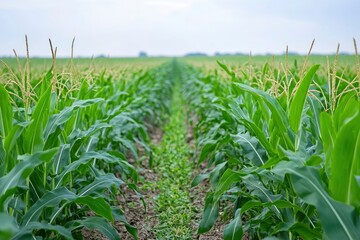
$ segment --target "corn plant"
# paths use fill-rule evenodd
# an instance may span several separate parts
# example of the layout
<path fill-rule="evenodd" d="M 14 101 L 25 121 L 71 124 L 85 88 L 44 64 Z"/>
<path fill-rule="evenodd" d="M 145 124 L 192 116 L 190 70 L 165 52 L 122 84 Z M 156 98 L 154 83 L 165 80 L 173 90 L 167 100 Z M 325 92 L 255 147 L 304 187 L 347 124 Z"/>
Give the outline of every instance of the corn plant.
<path fill-rule="evenodd" d="M 14 79 L 7 84 L 0 84 L 0 172 L 0 202 L 2 225 L 0 232 L 1 239 L 20 239 L 37 237 L 77 239 L 81 237 L 81 228 L 97 229 L 110 239 L 121 239 L 113 226 L 116 221 L 123 222 L 130 233 L 137 239 L 137 229 L 128 223 L 122 211 L 117 198 L 120 193 L 120 186 L 126 184 L 137 193 L 138 174 L 136 168 L 127 159 L 131 155 L 138 160 L 137 144 L 142 144 L 150 155 L 151 150 L 148 145 L 147 125 L 161 121 L 161 114 L 169 108 L 169 99 L 173 83 L 168 77 L 170 66 L 166 65 L 152 69 L 131 72 L 131 79 L 113 79 L 104 72 L 94 72 L 87 76 L 55 73 L 54 66 L 39 79 L 31 79 L 31 74 L 27 74 L 23 86 L 15 69 L 10 68 L 2 75 L 3 79 Z"/>
<path fill-rule="evenodd" d="M 199 234 L 209 231 L 218 217 L 221 203 L 233 203 L 224 205 L 224 210 L 230 221 L 224 232 L 224 239 L 240 239 L 245 231 L 254 238 L 273 236 L 283 239 L 293 239 L 299 237 L 306 239 L 329 238 L 355 239 L 360 238 L 358 204 L 358 165 L 359 161 L 358 144 L 359 129 L 355 126 L 358 121 L 358 102 L 356 88 L 346 94 L 341 94 L 341 99 L 336 102 L 334 114 L 330 109 L 323 107 L 331 88 L 326 81 L 321 80 L 324 76 L 316 74 L 320 66 L 315 65 L 302 75 L 296 70 L 292 72 L 296 81 L 290 89 L 291 95 L 281 94 L 273 94 L 272 86 L 263 85 L 261 89 L 245 74 L 240 78 L 227 66 L 219 63 L 220 67 L 230 76 L 231 81 L 224 81 L 222 76 L 215 74 L 205 76 L 193 68 L 187 67 L 188 76 L 184 88 L 185 97 L 198 121 L 195 126 L 195 130 L 198 144 L 198 163 L 208 162 L 208 170 L 194 179 L 193 184 L 197 186 L 203 179 L 209 179 L 212 187 L 208 194 L 202 219 L 198 229 Z M 310 92 L 321 87 L 322 91 Z M 269 71 L 266 65 L 262 71 Z M 260 79 L 259 84 L 265 82 Z"/>

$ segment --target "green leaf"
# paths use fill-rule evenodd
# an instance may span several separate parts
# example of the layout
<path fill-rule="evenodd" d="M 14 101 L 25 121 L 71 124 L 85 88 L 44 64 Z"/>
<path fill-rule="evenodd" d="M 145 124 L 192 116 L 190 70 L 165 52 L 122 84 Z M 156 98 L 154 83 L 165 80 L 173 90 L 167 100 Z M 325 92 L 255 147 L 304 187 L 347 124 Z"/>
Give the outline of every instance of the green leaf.
<path fill-rule="evenodd" d="M 329 173 L 329 187 L 332 195 L 335 199 L 354 206 L 356 207 L 360 207 L 360 188 L 356 181 L 356 176 L 360 174 L 360 119 L 360 104 L 355 97 L 348 97 L 343 99 L 338 108 L 332 116 L 326 113 L 322 113 L 320 117 L 321 136 L 322 138 L 325 151 L 326 161 L 326 169 Z"/>
<path fill-rule="evenodd" d="M 260 207 L 264 206 L 264 203 L 260 201 L 253 199 L 251 200 L 250 200 L 245 203 L 241 206 L 241 213 L 245 213 L 247 211 L 256 207 Z"/>
<path fill-rule="evenodd" d="M 290 222 L 283 222 L 276 225 L 274 232 L 271 233 L 273 234 L 277 234 L 280 232 L 286 232 L 286 233 L 290 232 L 294 232 L 298 234 L 301 238 L 302 239 L 307 240 L 320 239 L 322 238 L 321 231 L 320 229 L 313 229 L 307 224 L 299 222 L 294 222 L 296 223 Z"/>
<path fill-rule="evenodd" d="M 233 113 L 237 121 L 238 121 L 244 125 L 250 131 L 254 134 L 255 134 L 262 146 L 267 150 L 268 154 L 273 155 L 275 154 L 275 151 L 273 147 L 269 142 L 263 130 L 262 130 L 254 123 L 246 118 L 242 112 L 242 111 L 239 106 L 239 105 L 234 102 L 229 102 L 229 106 Z"/>
<path fill-rule="evenodd" d="M 224 240 L 234 240 L 241 239 L 243 235 L 242 223 L 241 218 L 241 209 L 237 209 L 235 213 L 235 217 L 234 218 L 229 224 L 225 226 L 224 233 Z"/>
<path fill-rule="evenodd" d="M 116 141 L 122 144 L 128 149 L 129 149 L 132 154 L 136 160 L 140 157 L 138 157 L 137 149 L 135 144 L 131 139 L 131 141 L 125 138 L 115 138 Z"/>
<path fill-rule="evenodd" d="M 85 197 L 79 197 L 74 201 L 79 204 L 84 204 L 86 205 L 93 211 L 98 215 L 103 217 L 109 220 L 110 222 L 114 222 L 114 219 L 110 205 L 106 202 L 103 198 L 99 197 L 83 196 Z"/>
<path fill-rule="evenodd" d="M 258 89 L 253 88 L 247 85 L 239 83 L 233 83 L 233 85 L 243 90 L 244 91 L 248 92 L 253 95 L 256 99 L 260 99 L 264 100 L 264 101 L 272 113 L 272 115 L 278 129 L 284 131 L 285 133 L 287 132 L 287 128 L 288 120 L 285 112 L 279 103 L 275 98 L 264 92 Z"/>
<path fill-rule="evenodd" d="M 116 185 L 118 187 L 124 183 L 123 181 L 118 178 L 115 177 L 114 174 L 109 174 L 111 173 L 104 175 L 98 177 L 91 183 L 87 185 L 77 192 L 80 197 L 83 196 L 87 196 L 91 194 L 97 193 L 97 192 L 101 191 L 103 192 L 106 188 L 110 188 L 112 185 Z"/>
<path fill-rule="evenodd" d="M 235 142 L 239 144 L 243 148 L 244 154 L 249 159 L 255 164 L 253 165 L 259 166 L 264 165 L 265 161 L 265 159 L 263 159 L 263 153 L 260 152 L 257 146 L 257 145 L 259 141 L 255 138 L 250 136 L 248 132 L 244 134 L 240 133 L 239 133 L 235 135 L 231 135 Z M 249 146 L 251 147 L 249 149 L 248 145 Z"/>
<path fill-rule="evenodd" d="M 202 181 L 208 178 L 209 178 L 210 174 L 211 173 L 203 173 L 205 174 L 200 174 L 196 176 L 193 180 L 191 184 L 191 187 L 194 187 L 201 183 Z"/>
<path fill-rule="evenodd" d="M 235 73 L 229 70 L 229 68 L 224 64 L 217 60 L 218 65 L 229 75 L 233 78 L 235 77 Z"/>
<path fill-rule="evenodd" d="M 27 225 L 26 226 L 21 228 L 13 238 L 13 240 L 19 240 L 26 239 L 31 236 L 35 239 L 32 233 L 35 230 L 41 230 L 57 232 L 60 235 L 67 239 L 73 239 L 71 232 L 69 230 L 62 226 L 57 225 L 53 225 L 43 222 L 32 222 Z"/>
<path fill-rule="evenodd" d="M 15 147 L 17 139 L 19 138 L 22 133 L 24 129 L 24 127 L 20 125 L 15 125 L 11 130 L 7 136 L 5 137 L 4 144 L 4 148 L 7 154 L 9 154 L 14 147 Z"/>
<path fill-rule="evenodd" d="M 64 144 L 59 147 L 57 154 L 56 154 L 52 163 L 53 167 L 53 173 L 55 174 L 59 174 L 65 166 L 69 163 L 70 159 L 70 145 L 68 144 Z"/>
<path fill-rule="evenodd" d="M 191 187 L 197 186 L 201 182 L 204 180 L 209 178 L 210 176 L 211 184 L 215 186 L 216 186 L 218 182 L 220 172 L 222 172 L 222 169 L 226 166 L 227 162 L 223 162 L 218 164 L 208 173 L 200 174 L 194 178 L 191 184 Z"/>
<path fill-rule="evenodd" d="M 282 164 L 281 167 L 286 169 L 274 169 L 274 171 L 280 170 L 280 172 L 284 170 L 290 174 L 291 181 L 295 191 L 305 202 L 316 207 L 324 231 L 324 235 L 329 239 L 360 239 L 360 221 L 359 216 L 353 207 L 336 201 L 329 196 L 323 186 L 317 169 L 313 167 L 296 167 L 291 161 L 287 164 Z"/>
<path fill-rule="evenodd" d="M 321 105 L 317 100 L 310 97 L 308 99 L 307 97 L 310 106 L 311 112 L 311 116 L 310 114 L 311 120 L 310 118 L 311 126 L 311 132 L 313 133 L 313 137 L 316 139 L 320 139 L 321 130 L 320 129 L 320 114 L 322 109 Z"/>
<path fill-rule="evenodd" d="M 325 160 L 325 164 L 328 169 L 327 169 L 328 171 L 331 167 L 331 154 L 334 146 L 336 135 L 336 133 L 333 124 L 332 118 L 330 114 L 323 111 L 320 115 L 320 125 L 321 137 L 324 148 L 325 156 L 326 156 Z"/>
<path fill-rule="evenodd" d="M 4 213 L 0 213 L 1 224 L 0 225 L 0 239 L 6 240 L 10 240 L 19 230 L 17 226 L 14 218 Z"/>
<path fill-rule="evenodd" d="M 51 134 L 54 133 L 57 127 L 61 126 L 67 122 L 73 115 L 75 110 L 80 108 L 84 108 L 93 104 L 103 101 L 103 99 L 99 98 L 93 98 L 95 99 L 79 100 L 75 101 L 70 107 L 67 107 L 62 110 L 59 114 L 52 115 L 44 131 L 44 136 L 45 142 L 46 142 Z"/>
<path fill-rule="evenodd" d="M 297 222 L 298 223 L 294 223 L 289 229 L 289 231 L 295 232 L 299 234 L 304 240 L 308 239 L 309 240 L 317 239 L 321 239 L 321 231 L 320 233 L 319 229 L 311 229 L 308 225 L 303 223 Z"/>
<path fill-rule="evenodd" d="M 245 176 L 242 180 L 246 187 L 251 193 L 252 196 L 254 196 L 258 197 L 261 201 L 265 203 L 269 203 L 272 209 L 275 213 L 279 219 L 283 219 L 280 211 L 276 205 L 275 202 L 279 200 L 280 197 L 281 199 L 281 195 L 274 195 L 271 190 L 265 187 L 263 182 L 259 181 L 258 177 L 254 174 L 249 174 Z M 245 209 L 245 206 L 242 207 Z"/>
<path fill-rule="evenodd" d="M 221 177 L 216 188 L 214 195 L 214 199 L 219 200 L 220 196 L 228 190 L 232 184 L 236 182 L 240 182 L 244 174 L 237 172 L 234 171 L 230 169 L 226 169 L 226 170 Z"/>
<path fill-rule="evenodd" d="M 17 141 L 23 132 L 24 128 L 24 126 L 20 125 L 17 125 L 13 126 L 8 135 L 5 137 L 4 142 L 4 148 L 6 155 L 5 161 L 6 161 L 7 168 L 7 172 L 11 171 L 13 169 L 17 162 L 17 152 L 14 150 L 16 145 Z"/>
<path fill-rule="evenodd" d="M 48 90 L 50 85 L 51 85 L 51 80 L 52 80 L 54 75 L 53 72 L 54 72 L 53 69 L 54 66 L 51 66 L 51 67 L 47 72 L 43 78 L 41 85 L 41 94 L 39 95 L 42 95 Z"/>
<path fill-rule="evenodd" d="M 303 79 L 302 79 L 290 105 L 289 114 L 289 119 L 290 125 L 293 131 L 296 133 L 300 130 L 299 129 L 301 123 L 303 110 L 306 99 L 307 94 L 314 75 L 319 68 L 320 65 L 313 65 L 307 72 Z"/>
<path fill-rule="evenodd" d="M 347 122 L 342 125 L 337 134 L 331 155 L 330 176 L 329 187 L 334 198 L 348 204 L 356 207 L 360 207 L 360 188 L 357 183 L 355 176 L 360 174 L 360 124 L 359 126 L 360 118 L 360 105 L 357 101 L 350 105 L 352 109 L 357 109 L 356 113 L 343 116 L 347 118 Z"/>
<path fill-rule="evenodd" d="M 3 204 L 5 200 L 20 184 L 22 182 L 26 180 L 37 166 L 44 162 L 49 162 L 55 154 L 57 150 L 56 148 L 48 150 L 42 152 L 38 152 L 30 156 L 25 156 L 23 160 L 19 163 L 6 175 L 0 178 L 0 208 L 3 209 L 6 207 Z"/>
<path fill-rule="evenodd" d="M 214 194 L 208 194 L 207 198 L 206 199 L 205 206 L 201 221 L 199 225 L 198 232 L 198 234 L 201 234 L 207 232 L 212 228 L 215 223 L 219 213 L 219 201 L 216 201 L 216 200 L 213 195 Z"/>
<path fill-rule="evenodd" d="M 205 160 L 206 160 L 206 159 L 211 152 L 214 151 L 217 145 L 217 142 L 212 140 L 207 142 L 206 142 L 201 151 L 201 153 L 199 157 L 198 163 L 200 164 L 201 163 Z"/>
<path fill-rule="evenodd" d="M 62 201 L 69 202 L 70 202 L 76 199 L 78 197 L 74 193 L 65 188 L 59 188 L 47 193 L 33 205 L 31 206 L 29 210 L 24 216 L 21 225 L 24 226 L 28 225 L 31 222 L 36 222 L 45 208 L 53 208 L 58 206 Z"/>
<path fill-rule="evenodd" d="M 251 209 L 258 207 L 266 207 L 275 212 L 275 214 L 278 214 L 280 208 L 288 208 L 293 209 L 306 215 L 306 214 L 302 208 L 297 205 L 285 200 L 280 200 L 265 202 L 263 202 L 256 200 L 253 199 L 246 202 L 246 203 L 241 206 L 241 214 L 242 214 Z M 272 208 L 272 207 L 276 207 L 277 208 Z"/>
<path fill-rule="evenodd" d="M 294 144 L 290 138 L 288 134 L 290 129 L 286 128 L 289 124 L 288 118 L 284 110 L 277 100 L 273 97 L 266 93 L 258 89 L 253 88 L 245 84 L 238 83 L 234 82 L 233 86 L 251 94 L 254 98 L 260 101 L 264 101 L 272 114 L 271 119 L 276 129 L 273 133 L 279 135 L 284 142 L 286 149 L 294 150 Z"/>
<path fill-rule="evenodd" d="M 31 153 L 42 150 L 44 144 L 43 131 L 45 127 L 50 116 L 51 89 L 50 86 L 47 91 L 42 95 L 37 103 L 33 113 L 32 114 L 31 123 L 26 129 L 24 141 L 24 148 L 26 153 Z"/>
<path fill-rule="evenodd" d="M 81 220 L 75 220 L 70 222 L 65 225 L 65 227 L 75 230 L 75 229 L 85 227 L 92 230 L 97 230 L 104 234 L 108 239 L 113 240 L 120 240 L 119 234 L 116 231 L 105 219 L 98 217 L 88 217 L 88 218 Z"/>
<path fill-rule="evenodd" d="M 3 138 L 8 135 L 12 127 L 12 117 L 13 115 L 12 110 L 12 106 L 11 104 L 9 95 L 7 91 L 1 83 L 0 86 L 0 100 L 1 98 L 0 105 L 0 137 L 2 136 Z"/>
<path fill-rule="evenodd" d="M 77 160 L 73 162 L 65 167 L 61 174 L 56 177 L 56 183 L 55 188 L 56 188 L 60 187 L 63 180 L 66 175 L 71 172 L 77 169 L 79 166 L 89 164 L 90 161 L 94 159 L 99 159 L 103 160 L 108 163 L 116 163 L 120 161 L 115 157 L 105 152 L 86 152 Z"/>
<path fill-rule="evenodd" d="M 104 198 L 100 197 L 84 196 L 79 197 L 74 193 L 63 187 L 61 187 L 46 193 L 46 194 L 33 205 L 31 207 L 28 212 L 24 215 L 22 223 L 23 226 L 27 226 L 29 223 L 38 221 L 41 214 L 46 208 L 54 208 L 59 206 L 63 201 L 63 206 L 69 203 L 74 202 L 78 204 L 83 204 L 87 206 L 95 213 L 107 219 L 112 222 L 114 221 L 114 217 L 110 205 L 106 202 Z M 52 221 L 58 213 L 58 212 L 52 216 Z"/>

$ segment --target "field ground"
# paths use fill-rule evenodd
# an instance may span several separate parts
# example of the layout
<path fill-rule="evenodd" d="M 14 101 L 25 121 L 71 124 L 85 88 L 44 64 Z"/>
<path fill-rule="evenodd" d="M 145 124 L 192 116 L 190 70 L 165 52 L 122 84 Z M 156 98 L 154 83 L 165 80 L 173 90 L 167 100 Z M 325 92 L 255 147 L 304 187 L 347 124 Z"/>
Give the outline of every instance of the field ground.
<path fill-rule="evenodd" d="M 22 239 L 40 237 L 47 239 L 224 239 L 332 239 L 359 239 L 360 177 L 360 67 L 355 56 L 311 56 L 307 61 L 305 56 L 237 56 L 166 58 L 135 58 L 119 59 L 105 58 L 83 59 L 57 59 L 55 65 L 52 59 L 21 59 L 19 63 L 13 58 L 2 59 L 5 63 L 0 72 L 0 216 L 5 223 L 0 229 L 0 239 Z"/>

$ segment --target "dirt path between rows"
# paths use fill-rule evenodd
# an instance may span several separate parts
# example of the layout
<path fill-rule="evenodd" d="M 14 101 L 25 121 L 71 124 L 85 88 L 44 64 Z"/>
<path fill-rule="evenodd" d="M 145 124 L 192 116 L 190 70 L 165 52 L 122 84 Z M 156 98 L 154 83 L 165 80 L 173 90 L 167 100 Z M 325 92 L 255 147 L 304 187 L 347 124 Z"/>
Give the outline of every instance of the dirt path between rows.
<path fill-rule="evenodd" d="M 137 228 L 139 240 L 153 240 L 157 239 L 155 229 L 159 222 L 157 216 L 155 199 L 160 193 L 156 185 L 161 176 L 153 169 L 149 169 L 149 157 L 142 147 L 138 147 L 140 159 L 136 162 L 132 157 L 129 157 L 129 162 L 138 168 L 140 179 L 137 185 L 146 205 L 146 211 L 143 203 L 137 194 L 125 185 L 121 189 L 122 195 L 118 196 L 120 207 L 129 224 Z M 197 186 L 190 189 L 190 197 L 194 210 L 194 217 L 191 222 L 192 239 L 209 240 L 218 240 L 223 239 L 223 233 L 225 224 L 221 222 L 220 217 L 212 229 L 207 233 L 197 236 L 197 229 L 200 222 L 205 203 L 206 193 L 210 188 L 210 183 L 206 180 Z M 159 146 L 162 141 L 164 133 L 159 127 L 151 127 L 149 133 L 152 146 Z M 186 141 L 193 154 L 195 148 L 195 142 L 193 128 L 186 119 Z M 117 222 L 116 227 L 121 239 L 130 240 L 135 239 L 126 229 L 123 223 Z M 107 239 L 96 231 L 83 230 L 83 235 L 85 239 Z M 192 178 L 205 169 L 205 163 L 198 168 L 193 168 Z M 188 161 L 193 161 L 190 156 Z"/>
<path fill-rule="evenodd" d="M 203 234 L 199 236 L 197 234 L 197 229 L 199 224 L 201 220 L 202 214 L 204 208 L 206 195 L 207 192 L 210 187 L 208 181 L 204 181 L 204 182 L 191 189 L 192 202 L 195 207 L 195 217 L 192 222 L 193 224 L 193 230 L 194 232 L 193 239 L 208 240 L 219 240 L 223 239 L 223 233 L 225 224 L 218 219 L 213 228 L 207 233 Z M 188 118 L 186 122 L 187 132 L 187 142 L 194 153 L 196 146 L 194 135 L 194 127 L 189 123 L 197 120 L 188 121 L 190 120 Z M 205 169 L 205 163 L 200 166 L 200 169 L 194 169 L 192 178 L 195 178 L 197 174 L 199 174 L 201 170 Z"/>
<path fill-rule="evenodd" d="M 129 223 L 138 228 L 139 240 L 156 239 L 156 233 L 154 229 L 158 223 L 157 216 L 155 209 L 155 198 L 159 193 L 156 187 L 150 185 L 155 184 L 160 179 L 154 169 L 149 169 L 149 158 L 144 156 L 143 155 L 139 171 L 142 178 L 139 184 L 140 193 L 141 193 L 147 206 L 147 211 L 145 211 L 143 204 L 136 194 L 131 190 L 127 188 L 123 189 L 125 195 L 121 199 L 122 206 L 125 206 L 124 213 Z M 209 188 L 209 181 L 204 181 L 204 182 L 195 187 L 190 189 L 190 195 L 193 206 L 194 206 L 195 216 L 191 221 L 191 226 L 193 233 L 192 239 L 209 240 L 218 240 L 223 239 L 223 233 L 225 224 L 219 219 L 210 231 L 200 236 L 197 235 L 197 229 L 201 218 L 205 203 L 206 193 Z M 164 133 L 159 129 L 161 128 L 153 127 L 149 133 L 151 140 L 153 146 L 158 146 L 161 142 Z M 195 149 L 195 143 L 193 127 L 186 120 L 186 131 L 187 129 L 186 141 L 193 153 Z M 125 226 L 121 223 L 118 222 L 117 229 L 122 239 L 134 239 L 126 230 Z M 193 177 L 195 177 L 199 172 L 205 168 L 205 165 L 201 165 L 199 169 L 193 169 Z M 189 158 L 189 162 L 194 160 Z"/>
<path fill-rule="evenodd" d="M 123 188 L 124 196 L 119 200 L 125 208 L 124 211 L 125 216 L 129 223 L 138 229 L 138 235 L 140 240 L 147 239 L 151 240 L 156 239 L 156 235 L 153 229 L 158 223 L 155 210 L 155 198 L 158 193 L 155 188 L 148 186 L 151 183 L 156 183 L 158 179 L 157 173 L 152 169 L 149 168 L 149 157 L 144 155 L 144 152 L 140 150 L 140 154 L 142 159 L 139 171 L 141 179 L 138 185 L 144 201 L 146 204 L 146 211 L 143 204 L 135 192 L 128 188 Z M 163 134 L 162 130 L 157 127 L 153 127 L 150 131 L 149 135 L 150 135 L 152 145 L 157 145 L 161 142 Z M 117 223 L 117 229 L 122 239 L 129 240 L 134 239 L 132 235 L 128 233 L 123 223 Z"/>

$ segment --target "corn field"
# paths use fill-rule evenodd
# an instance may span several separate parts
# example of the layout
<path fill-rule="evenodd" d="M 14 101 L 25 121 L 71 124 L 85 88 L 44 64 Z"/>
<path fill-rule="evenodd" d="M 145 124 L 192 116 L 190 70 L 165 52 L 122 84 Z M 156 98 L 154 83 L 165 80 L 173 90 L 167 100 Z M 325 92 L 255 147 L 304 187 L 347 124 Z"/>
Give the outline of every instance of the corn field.
<path fill-rule="evenodd" d="M 35 59 L 1 59 L 0 83 L 0 239 L 201 239 L 218 226 L 221 231 L 213 239 L 360 239 L 360 67 L 357 55 L 347 57 L 345 62 L 338 56 L 319 61 L 311 56 L 292 59 L 281 55 L 277 61 L 271 59 L 256 61 L 256 57 L 229 61 L 189 58 L 126 61 L 113 59 L 103 62 L 68 59 L 57 59 L 53 51 L 53 59 L 42 62 Z M 143 217 L 144 225 L 128 220 L 134 214 Z M 153 140 L 157 128 L 161 132 L 160 143 Z M 205 198 L 198 202 L 193 199 L 202 193 Z M 135 197 L 140 203 L 140 208 L 135 209 Z M 150 171 L 155 177 L 147 178 L 145 174 Z M 122 226 L 128 232 L 119 231 Z"/>

